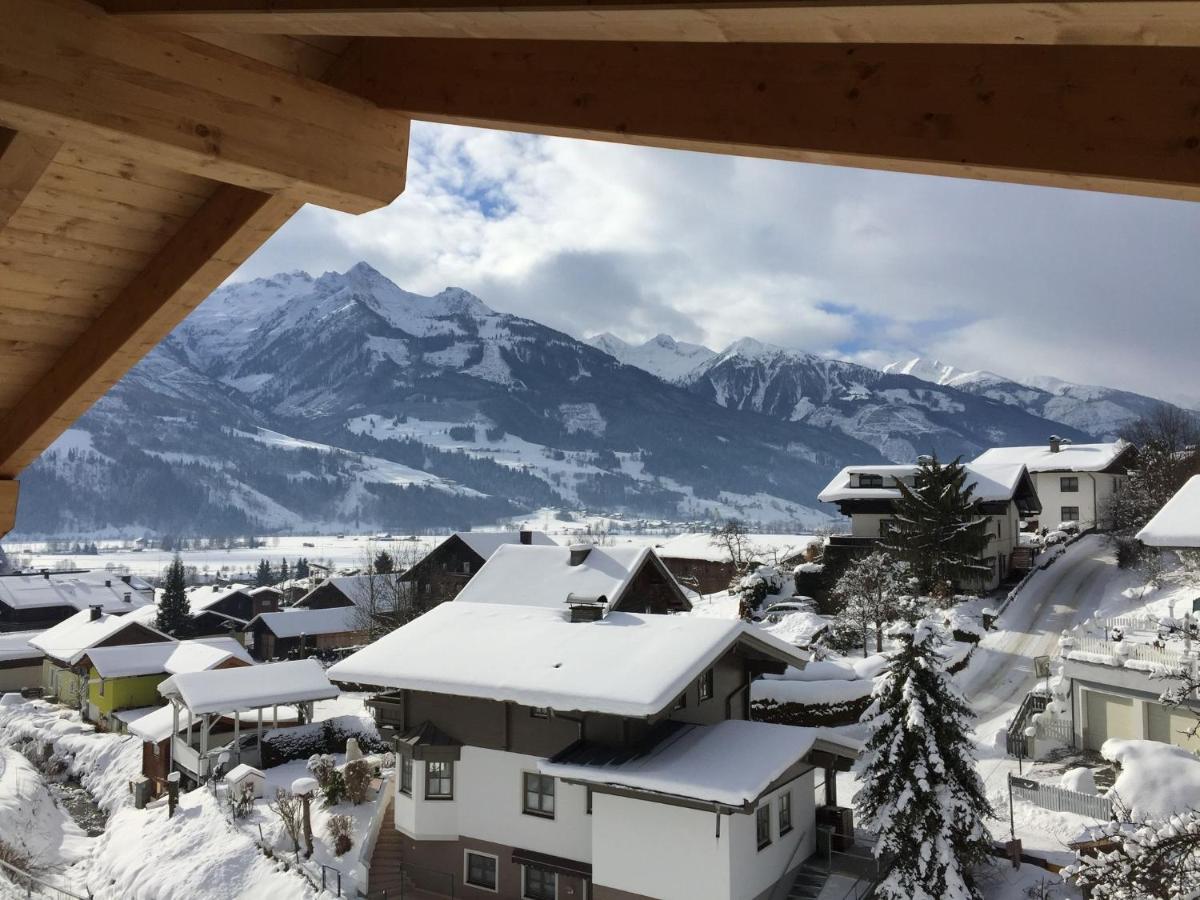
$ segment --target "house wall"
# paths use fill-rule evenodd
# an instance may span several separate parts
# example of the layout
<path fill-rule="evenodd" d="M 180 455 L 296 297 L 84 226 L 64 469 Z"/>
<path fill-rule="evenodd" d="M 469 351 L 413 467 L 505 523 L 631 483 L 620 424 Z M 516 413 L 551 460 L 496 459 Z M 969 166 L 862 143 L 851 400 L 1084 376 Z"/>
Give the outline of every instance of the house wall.
<path fill-rule="evenodd" d="M 0 663 L 0 693 L 11 692 L 17 692 L 37 688 L 42 684 L 43 660 L 36 658 L 25 660 L 14 660 Z"/>
<path fill-rule="evenodd" d="M 440 544 L 405 574 L 405 580 L 414 584 L 414 591 L 420 602 L 431 606 L 454 599 L 486 561 L 455 534 Z"/>
<path fill-rule="evenodd" d="M 881 523 L 886 519 L 894 519 L 894 513 L 856 513 L 851 516 L 851 537 L 863 537 L 876 538 L 881 536 Z"/>
<path fill-rule="evenodd" d="M 304 599 L 303 608 L 317 609 L 341 607 L 354 605 L 354 601 L 332 584 L 326 582 L 313 589 Z"/>
<path fill-rule="evenodd" d="M 622 611 L 640 613 L 663 614 L 683 608 L 687 609 L 686 602 L 669 572 L 661 568 L 650 559 L 646 559 L 639 570 L 626 586 L 614 608 Z"/>
<path fill-rule="evenodd" d="M 43 661 L 42 678 L 43 693 L 47 698 L 51 698 L 64 705 L 77 708 L 80 704 L 82 686 L 80 676 L 73 671 L 47 658 Z"/>
<path fill-rule="evenodd" d="M 1175 710 L 1159 702 L 1158 697 L 1171 684 L 1140 670 L 1067 660 L 1063 672 L 1071 681 L 1072 715 L 1076 746 L 1097 748 L 1107 739 L 1112 737 L 1157 740 L 1200 751 L 1200 741 L 1182 734 L 1196 722 L 1196 715 L 1186 710 Z M 1110 697 L 1131 701 L 1126 713 L 1119 704 L 1107 703 L 1103 720 L 1096 721 L 1101 701 Z"/>
<path fill-rule="evenodd" d="M 816 848 L 814 786 L 814 771 L 810 769 L 790 782 L 767 794 L 760 803 L 770 806 L 771 844 L 761 850 L 758 849 L 756 820 L 754 814 L 729 816 L 732 900 L 754 900 L 772 889 L 784 874 L 800 867 Z M 780 796 L 790 794 L 792 807 L 792 830 L 784 835 L 779 834 L 779 818 Z"/>
<path fill-rule="evenodd" d="M 1126 479 L 1125 474 L 1105 473 L 1038 472 L 1032 475 L 1043 510 L 1038 520 L 1041 527 L 1053 529 L 1062 521 L 1061 510 L 1063 506 L 1077 506 L 1079 510 L 1078 524 L 1084 529 L 1096 527 L 1099 512 L 1103 511 L 1105 505 Z M 1065 476 L 1078 477 L 1079 490 L 1075 492 L 1062 492 L 1060 479 Z"/>
<path fill-rule="evenodd" d="M 661 900 L 733 900 L 731 819 L 749 817 L 722 815 L 721 836 L 716 836 L 716 815 L 714 811 L 699 810 L 595 792 L 593 796 L 593 877 L 595 898 L 613 900 L 631 895 L 657 898 Z"/>
<path fill-rule="evenodd" d="M 118 678 L 102 679 L 94 667 L 89 670 L 88 695 L 91 716 L 94 720 L 120 710 L 158 705 L 161 699 L 156 687 L 167 677 L 166 673 Z"/>
<path fill-rule="evenodd" d="M 14 608 L 0 601 L 0 632 L 27 630 L 47 629 L 63 621 L 79 611 L 73 606 L 67 605 L 29 608 Z"/>
<path fill-rule="evenodd" d="M 719 592 L 728 589 L 735 571 L 731 562 L 664 556 L 660 558 L 669 571 L 679 580 L 694 579 L 696 583 L 696 589 L 703 594 Z"/>

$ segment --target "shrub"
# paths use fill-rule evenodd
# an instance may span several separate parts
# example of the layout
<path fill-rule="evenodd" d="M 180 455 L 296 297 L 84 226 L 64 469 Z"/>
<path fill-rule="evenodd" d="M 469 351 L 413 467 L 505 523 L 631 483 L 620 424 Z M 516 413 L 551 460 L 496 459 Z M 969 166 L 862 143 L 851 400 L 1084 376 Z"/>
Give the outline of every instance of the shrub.
<path fill-rule="evenodd" d="M 347 764 L 344 768 L 344 780 L 347 798 L 355 805 L 365 802 L 369 788 L 371 777 L 370 767 L 365 760 L 359 759 Z"/>
<path fill-rule="evenodd" d="M 301 800 L 286 788 L 277 788 L 275 799 L 268 804 L 269 810 L 277 816 L 283 826 L 285 832 L 292 841 L 294 852 L 298 853 L 300 849 L 300 841 L 303 825 L 303 810 Z"/>
<path fill-rule="evenodd" d="M 307 768 L 322 790 L 326 788 L 336 768 L 334 758 L 328 754 L 314 754 L 308 759 Z"/>
<path fill-rule="evenodd" d="M 1129 569 L 1137 566 L 1142 556 L 1143 546 L 1136 538 L 1128 537 L 1117 537 L 1116 542 L 1116 559 L 1118 568 Z"/>
<path fill-rule="evenodd" d="M 329 817 L 326 824 L 326 830 L 333 847 L 335 856 L 341 857 L 353 847 L 352 833 L 353 829 L 353 821 L 350 816 L 343 814 L 334 814 Z"/>
<path fill-rule="evenodd" d="M 346 800 L 347 790 L 346 780 L 341 770 L 333 769 L 328 776 L 325 784 L 320 786 L 323 798 L 323 802 L 326 807 L 334 806 Z"/>
<path fill-rule="evenodd" d="M 756 721 L 807 727 L 827 727 L 856 724 L 871 702 L 870 695 L 850 701 L 822 704 L 804 704 L 792 702 L 781 703 L 770 699 L 756 700 L 752 705 L 752 718 Z"/>

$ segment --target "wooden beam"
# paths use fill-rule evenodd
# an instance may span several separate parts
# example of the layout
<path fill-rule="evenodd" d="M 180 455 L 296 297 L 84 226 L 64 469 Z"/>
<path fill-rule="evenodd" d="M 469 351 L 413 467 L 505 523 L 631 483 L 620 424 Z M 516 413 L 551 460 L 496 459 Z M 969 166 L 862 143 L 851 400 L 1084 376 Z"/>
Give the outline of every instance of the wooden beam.
<path fill-rule="evenodd" d="M 681 149 L 1196 200 L 1200 194 L 1200 49 L 1181 48 L 635 43 L 391 39 L 360 40 L 337 74 L 342 86 L 418 119 Z"/>
<path fill-rule="evenodd" d="M 145 266 L 84 333 L 62 352 L 49 371 L 32 386 L 0 422 L 0 479 L 13 478 L 170 331 L 300 207 L 300 200 L 287 194 L 267 194 L 224 184 Z"/>
<path fill-rule="evenodd" d="M 61 146 L 59 142 L 37 137 L 0 127 L 0 231 L 4 227 L 42 176 Z"/>
<path fill-rule="evenodd" d="M 356 213 L 386 205 L 402 192 L 407 161 L 408 121 L 359 98 L 214 45 L 180 35 L 152 35 L 117 22 L 85 3 L 68 0 L 0 0 L 0 124 L 11 128 L 215 180 L 268 192 L 287 190 L 303 200 Z"/>
<path fill-rule="evenodd" d="M 19 483 L 14 480 L 0 479 L 0 539 L 14 528 L 19 492 Z"/>
<path fill-rule="evenodd" d="M 1200 3 L 1193 0 L 1083 0 L 1071 3 L 1023 0 L 978 0 L 964 3 L 941 0 L 553 0 L 264 0 L 100 0 L 109 11 L 148 27 L 197 32 L 503 39 L 728 42 L 819 42 L 1200 45 Z"/>

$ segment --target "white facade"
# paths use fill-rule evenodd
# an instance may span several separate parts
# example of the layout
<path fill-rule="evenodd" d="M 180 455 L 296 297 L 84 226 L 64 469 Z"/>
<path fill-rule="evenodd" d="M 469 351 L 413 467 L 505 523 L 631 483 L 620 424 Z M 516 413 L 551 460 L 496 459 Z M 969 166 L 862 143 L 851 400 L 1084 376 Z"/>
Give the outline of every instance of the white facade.
<path fill-rule="evenodd" d="M 1124 474 L 1098 472 L 1039 472 L 1031 473 L 1043 510 L 1038 520 L 1041 526 L 1054 530 L 1060 522 L 1076 521 L 1082 530 L 1096 527 L 1105 506 L 1116 493 L 1123 488 L 1126 478 Z"/>

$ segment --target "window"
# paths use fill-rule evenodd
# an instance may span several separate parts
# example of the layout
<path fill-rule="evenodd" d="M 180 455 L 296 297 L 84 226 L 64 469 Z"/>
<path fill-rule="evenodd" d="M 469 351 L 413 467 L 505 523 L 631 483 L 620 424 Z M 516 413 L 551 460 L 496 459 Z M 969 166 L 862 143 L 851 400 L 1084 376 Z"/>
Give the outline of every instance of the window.
<path fill-rule="evenodd" d="M 557 894 L 557 873 L 537 865 L 525 864 L 523 868 L 523 882 L 522 897 L 526 900 L 556 900 Z"/>
<path fill-rule="evenodd" d="M 1060 479 L 1060 492 L 1078 492 L 1079 488 L 1079 480 L 1077 476 L 1062 476 Z"/>
<path fill-rule="evenodd" d="M 771 843 L 770 822 L 770 803 L 768 801 L 759 806 L 756 812 L 757 845 L 759 850 L 763 849 Z"/>
<path fill-rule="evenodd" d="M 883 476 L 878 474 L 861 474 L 859 477 L 859 487 L 864 488 L 883 488 Z"/>
<path fill-rule="evenodd" d="M 462 573 L 467 575 L 471 574 L 471 561 L 462 561 Z"/>
<path fill-rule="evenodd" d="M 1060 521 L 1063 522 L 1078 521 L 1079 517 L 1079 507 L 1075 506 L 1063 506 L 1060 510 Z"/>
<path fill-rule="evenodd" d="M 411 796 L 412 792 L 412 775 L 413 771 L 412 758 L 407 756 L 401 756 L 400 763 L 400 777 L 399 792 L 405 795 Z"/>
<path fill-rule="evenodd" d="M 680 710 L 686 708 L 687 702 L 686 692 L 679 696 L 674 706 L 674 710 Z"/>
<path fill-rule="evenodd" d="M 453 761 L 426 761 L 426 782 L 425 793 L 426 799 L 453 799 Z"/>
<path fill-rule="evenodd" d="M 549 718 L 549 707 L 531 707 L 530 712 L 531 717 L 536 718 L 542 718 L 544 719 Z"/>
<path fill-rule="evenodd" d="M 699 684 L 699 700 L 704 701 L 712 699 L 714 691 L 714 668 L 709 668 L 702 674 Z"/>
<path fill-rule="evenodd" d="M 779 797 L 778 826 L 779 824 L 778 832 L 781 837 L 792 830 L 791 811 L 791 795 L 789 790 Z"/>
<path fill-rule="evenodd" d="M 498 857 L 469 850 L 465 852 L 465 883 L 471 886 L 494 891 L 498 890 Z"/>
<path fill-rule="evenodd" d="M 523 811 L 528 814 L 550 818 L 554 818 L 555 808 L 555 779 L 551 776 L 544 775 L 537 773 L 523 772 L 524 792 Z"/>

